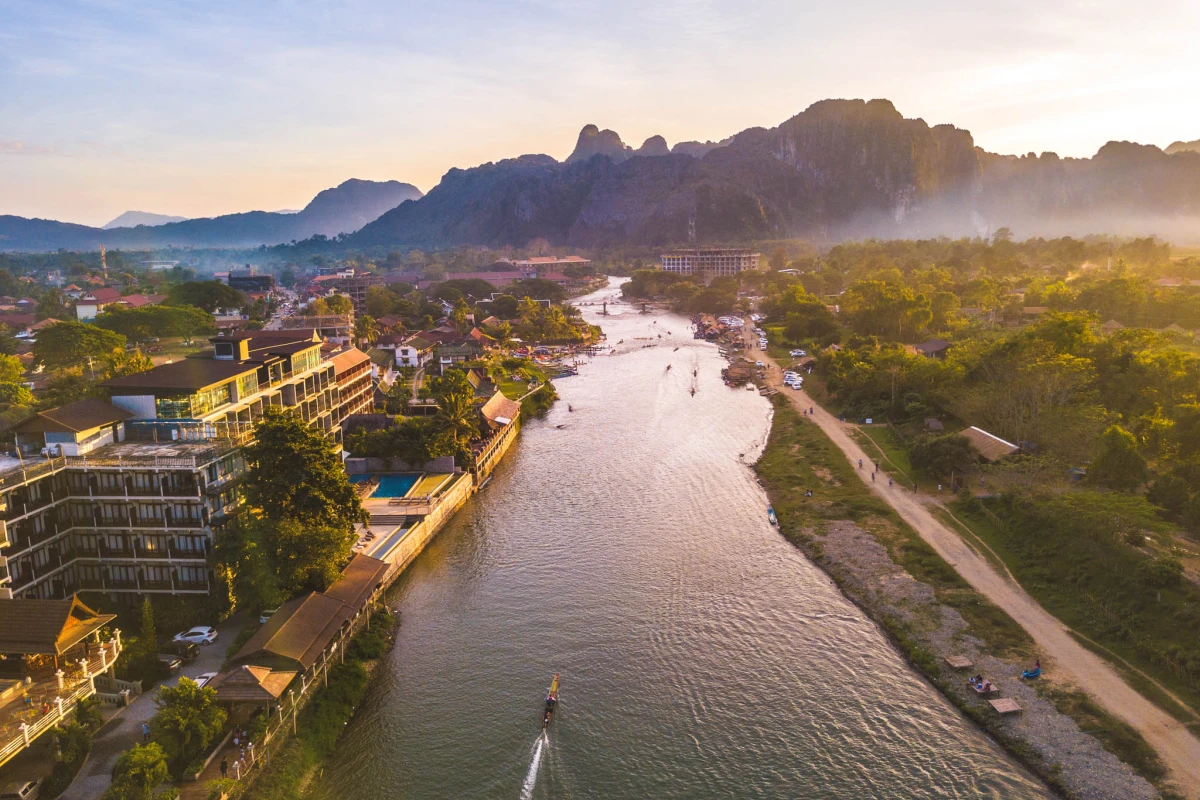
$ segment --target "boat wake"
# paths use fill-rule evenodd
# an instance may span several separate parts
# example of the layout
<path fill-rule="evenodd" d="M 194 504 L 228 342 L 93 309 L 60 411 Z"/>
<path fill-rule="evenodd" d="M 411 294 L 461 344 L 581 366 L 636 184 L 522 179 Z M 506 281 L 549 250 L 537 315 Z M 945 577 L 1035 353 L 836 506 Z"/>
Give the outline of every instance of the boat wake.
<path fill-rule="evenodd" d="M 545 731 L 539 736 L 529 769 L 523 785 L 521 796 L 521 800 L 531 800 L 536 783 L 541 760 L 544 748 L 548 746 L 548 741 Z"/>

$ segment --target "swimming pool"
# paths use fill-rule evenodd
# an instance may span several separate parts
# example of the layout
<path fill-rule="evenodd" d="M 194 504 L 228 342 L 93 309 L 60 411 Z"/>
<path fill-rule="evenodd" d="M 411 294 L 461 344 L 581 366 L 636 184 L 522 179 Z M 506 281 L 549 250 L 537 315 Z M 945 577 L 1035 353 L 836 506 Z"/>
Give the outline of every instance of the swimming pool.
<path fill-rule="evenodd" d="M 390 473 L 388 474 L 358 474 L 350 476 L 350 482 L 355 483 L 361 483 L 376 478 L 380 481 L 380 485 L 372 495 L 374 497 L 404 497 L 408 493 L 421 477 L 421 473 Z"/>

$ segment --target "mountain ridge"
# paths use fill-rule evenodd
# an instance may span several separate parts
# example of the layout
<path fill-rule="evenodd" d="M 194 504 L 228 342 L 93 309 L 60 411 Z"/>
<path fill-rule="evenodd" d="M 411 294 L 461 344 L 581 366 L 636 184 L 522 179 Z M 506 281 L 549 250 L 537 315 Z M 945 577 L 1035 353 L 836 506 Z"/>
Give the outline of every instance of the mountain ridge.
<path fill-rule="evenodd" d="M 1200 213 L 1200 152 L 1165 153 L 1155 146 L 1111 141 L 1090 158 L 1063 158 L 1051 152 L 1012 157 L 979 149 L 968 130 L 904 117 L 889 100 L 821 100 L 773 128 L 750 128 L 719 142 L 692 142 L 631 149 L 616 132 L 585 125 L 572 155 L 560 163 L 547 156 L 524 156 L 452 171 L 422 199 L 389 211 L 347 239 L 351 246 L 522 245 L 537 237 L 558 245 L 589 247 L 628 242 L 657 246 L 685 242 L 728 242 L 799 236 L 829 243 L 843 238 L 986 235 L 1003 226 L 1028 236 L 1098 233 L 1195 237 Z"/>
<path fill-rule="evenodd" d="M 356 231 L 388 210 L 400 204 L 424 196 L 415 186 L 394 180 L 381 182 L 350 178 L 335 187 L 322 190 L 301 210 L 294 213 L 253 211 L 160 224 L 106 229 L 49 220 L 0 215 L 0 250 L 96 249 L 102 244 L 111 248 L 149 248 L 167 246 L 219 247 L 253 247 L 305 239 L 317 234 L 329 236 Z"/>

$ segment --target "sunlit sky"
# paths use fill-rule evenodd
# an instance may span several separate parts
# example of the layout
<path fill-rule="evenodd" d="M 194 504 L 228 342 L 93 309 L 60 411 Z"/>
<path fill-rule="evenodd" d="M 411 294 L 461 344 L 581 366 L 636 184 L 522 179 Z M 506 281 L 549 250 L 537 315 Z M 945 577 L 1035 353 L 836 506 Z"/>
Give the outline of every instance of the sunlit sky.
<path fill-rule="evenodd" d="M 302 208 L 317 192 L 352 177 L 403 180 L 428 191 L 447 170 L 537 151 L 565 159 L 586 122 L 614 129 L 635 146 L 654 133 L 675 141 L 719 139 L 751 126 L 774 126 L 818 100 L 832 97 L 889 98 L 904 115 L 969 129 L 980 146 L 997 153 L 1052 152 L 1087 157 L 1113 138 L 1156 144 L 1200 138 L 1200 62 L 1194 51 L 1200 16 L 1197 0 L 1003 0 L 983 4 L 950 0 L 652 0 L 462 0 L 307 2 L 0 0 L 0 213 L 101 225 L 127 209 L 195 217 L 257 209 Z"/>

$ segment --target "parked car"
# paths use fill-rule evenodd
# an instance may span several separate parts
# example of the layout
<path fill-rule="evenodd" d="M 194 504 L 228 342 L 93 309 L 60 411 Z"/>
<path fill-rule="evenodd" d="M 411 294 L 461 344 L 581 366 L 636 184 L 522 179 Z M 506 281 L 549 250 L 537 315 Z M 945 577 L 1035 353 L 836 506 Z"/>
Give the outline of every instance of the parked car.
<path fill-rule="evenodd" d="M 795 349 L 790 351 L 790 357 L 803 357 L 807 355 L 806 351 L 802 349 Z"/>
<path fill-rule="evenodd" d="M 162 645 L 159 650 L 163 653 L 168 653 L 177 656 L 187 662 L 192 661 L 199 656 L 200 652 L 199 647 L 195 644 L 189 641 L 173 640 Z"/>
<path fill-rule="evenodd" d="M 179 657 L 169 653 L 159 653 L 157 657 L 159 661 L 165 664 L 169 670 L 171 675 L 176 673 L 183 667 L 183 662 Z"/>
<path fill-rule="evenodd" d="M 189 642 L 200 645 L 208 645 L 217 640 L 218 633 L 214 628 L 207 626 L 196 626 L 186 631 L 178 633 L 173 637 L 173 641 L 180 641 Z"/>
<path fill-rule="evenodd" d="M 198 676 L 194 679 L 198 686 L 202 688 L 210 682 L 217 676 L 218 672 L 207 672 Z"/>
<path fill-rule="evenodd" d="M 762 368 L 764 365 L 763 361 L 759 360 L 757 361 L 756 362 L 756 367 Z"/>
<path fill-rule="evenodd" d="M 39 781 L 35 780 L 31 781 L 20 781 L 7 784 L 0 792 L 0 800 L 35 800 L 38 795 Z"/>

